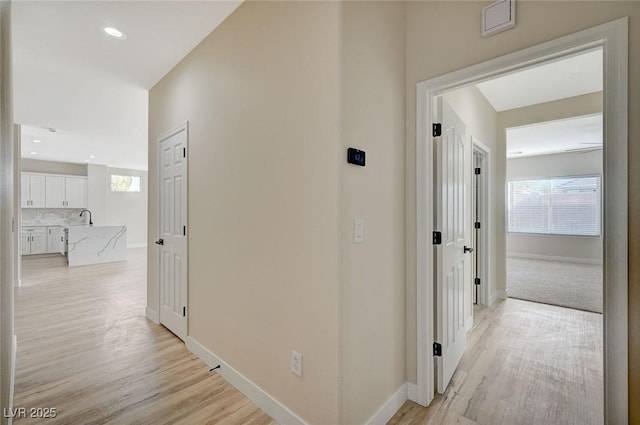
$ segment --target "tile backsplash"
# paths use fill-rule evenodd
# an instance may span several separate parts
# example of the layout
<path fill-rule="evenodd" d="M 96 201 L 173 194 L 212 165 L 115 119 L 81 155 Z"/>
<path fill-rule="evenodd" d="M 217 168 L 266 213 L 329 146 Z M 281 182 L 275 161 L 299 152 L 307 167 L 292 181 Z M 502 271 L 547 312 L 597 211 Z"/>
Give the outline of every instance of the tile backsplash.
<path fill-rule="evenodd" d="M 22 226 L 45 225 L 71 225 L 84 224 L 88 223 L 88 215 L 86 214 L 82 217 L 78 216 L 82 209 L 48 209 L 22 208 Z"/>

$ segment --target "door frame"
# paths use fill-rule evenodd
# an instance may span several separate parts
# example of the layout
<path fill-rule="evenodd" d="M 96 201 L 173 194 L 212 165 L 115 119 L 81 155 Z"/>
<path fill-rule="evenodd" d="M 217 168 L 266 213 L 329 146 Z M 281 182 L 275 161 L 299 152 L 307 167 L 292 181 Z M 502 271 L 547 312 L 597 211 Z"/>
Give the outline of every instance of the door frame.
<path fill-rule="evenodd" d="M 628 16 L 600 25 L 440 76 L 417 84 L 416 149 L 416 270 L 417 381 L 416 402 L 426 407 L 434 399 L 434 359 L 432 349 L 434 338 L 434 280 L 433 249 L 430 238 L 433 227 L 433 153 L 431 147 L 431 126 L 433 114 L 433 98 L 448 91 L 598 47 L 603 47 L 604 85 L 604 176 L 605 189 L 603 221 L 604 259 L 604 405 L 605 423 L 628 424 L 628 176 Z M 505 229 L 493 229 L 502 233 Z"/>
<path fill-rule="evenodd" d="M 481 268 L 480 277 L 481 281 L 478 293 L 478 305 L 490 306 L 491 302 L 489 288 L 489 281 L 491 262 L 493 258 L 493 254 L 490 249 L 489 238 L 488 236 L 493 228 L 493 224 L 491 218 L 494 212 L 491 206 L 491 186 L 489 183 L 489 177 L 492 171 L 491 166 L 491 149 L 476 137 L 471 135 L 472 152 L 480 152 L 482 159 L 480 181 L 478 190 L 481 196 L 479 202 L 478 208 L 481 225 L 481 232 L 483 236 L 479 247 Z M 474 200 L 476 194 L 474 185 L 473 192 Z"/>
<path fill-rule="evenodd" d="M 186 222 L 187 230 L 185 235 L 187 246 L 185 262 L 187 269 L 187 292 L 186 309 L 187 329 L 185 339 L 189 336 L 189 313 L 190 313 L 188 296 L 189 292 L 189 232 L 189 201 L 189 182 L 188 178 L 189 172 L 189 121 L 186 121 L 169 130 L 157 137 L 156 142 L 156 156 L 157 164 L 155 176 L 156 187 L 158 188 L 156 206 L 158 211 L 156 233 L 158 238 L 162 234 L 161 207 L 161 154 L 160 143 L 182 132 L 185 132 L 185 145 L 186 149 L 185 166 L 186 170 L 185 177 L 185 182 L 187 189 L 186 197 L 187 199 L 187 217 Z M 162 288 L 160 284 L 161 276 L 161 253 L 158 249 L 157 257 L 158 277 L 155 283 L 158 295 L 157 306 L 157 322 L 161 325 Z"/>

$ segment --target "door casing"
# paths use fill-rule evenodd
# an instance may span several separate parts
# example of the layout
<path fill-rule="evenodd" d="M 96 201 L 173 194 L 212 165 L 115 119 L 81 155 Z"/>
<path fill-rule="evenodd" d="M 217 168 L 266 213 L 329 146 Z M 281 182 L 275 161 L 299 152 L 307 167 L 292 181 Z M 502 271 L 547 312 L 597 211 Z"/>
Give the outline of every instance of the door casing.
<path fill-rule="evenodd" d="M 433 249 L 430 238 L 433 228 L 433 153 L 431 147 L 431 128 L 433 113 L 433 98 L 451 90 L 599 47 L 603 47 L 604 77 L 604 169 L 603 178 L 605 186 L 603 225 L 604 255 L 604 401 L 605 423 L 628 424 L 628 393 L 628 157 L 628 18 L 625 17 L 437 77 L 417 84 L 416 151 L 416 234 L 406 235 L 416 241 L 416 266 L 417 388 L 414 401 L 427 407 L 434 398 L 434 357 L 432 351 L 434 336 L 433 288 Z M 504 232 L 504 228 L 494 230 Z"/>

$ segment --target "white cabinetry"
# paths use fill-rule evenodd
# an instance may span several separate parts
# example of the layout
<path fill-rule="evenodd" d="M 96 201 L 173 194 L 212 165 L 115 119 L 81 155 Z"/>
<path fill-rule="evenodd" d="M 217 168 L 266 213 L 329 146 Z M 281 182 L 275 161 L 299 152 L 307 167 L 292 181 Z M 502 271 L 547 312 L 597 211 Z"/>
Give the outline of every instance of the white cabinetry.
<path fill-rule="evenodd" d="M 60 253 L 61 255 L 65 255 L 65 233 L 63 227 L 56 226 L 54 227 L 47 227 L 47 253 Z"/>
<path fill-rule="evenodd" d="M 46 175 L 46 208 L 85 208 L 87 205 L 87 179 L 83 177 L 70 177 Z"/>
<path fill-rule="evenodd" d="M 45 208 L 45 176 L 25 173 L 21 174 L 21 208 Z"/>
<path fill-rule="evenodd" d="M 42 254 L 47 252 L 47 235 L 46 228 L 42 227 L 23 227 L 21 237 L 21 252 L 23 255 L 36 254 Z"/>

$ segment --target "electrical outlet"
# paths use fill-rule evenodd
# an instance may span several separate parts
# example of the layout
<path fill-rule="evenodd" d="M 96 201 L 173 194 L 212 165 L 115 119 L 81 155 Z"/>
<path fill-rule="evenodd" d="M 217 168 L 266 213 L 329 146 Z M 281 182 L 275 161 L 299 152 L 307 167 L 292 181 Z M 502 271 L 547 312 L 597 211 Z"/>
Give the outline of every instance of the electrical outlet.
<path fill-rule="evenodd" d="M 295 351 L 292 351 L 291 364 L 291 368 L 292 372 L 298 376 L 302 377 L 302 354 L 299 353 Z"/>

